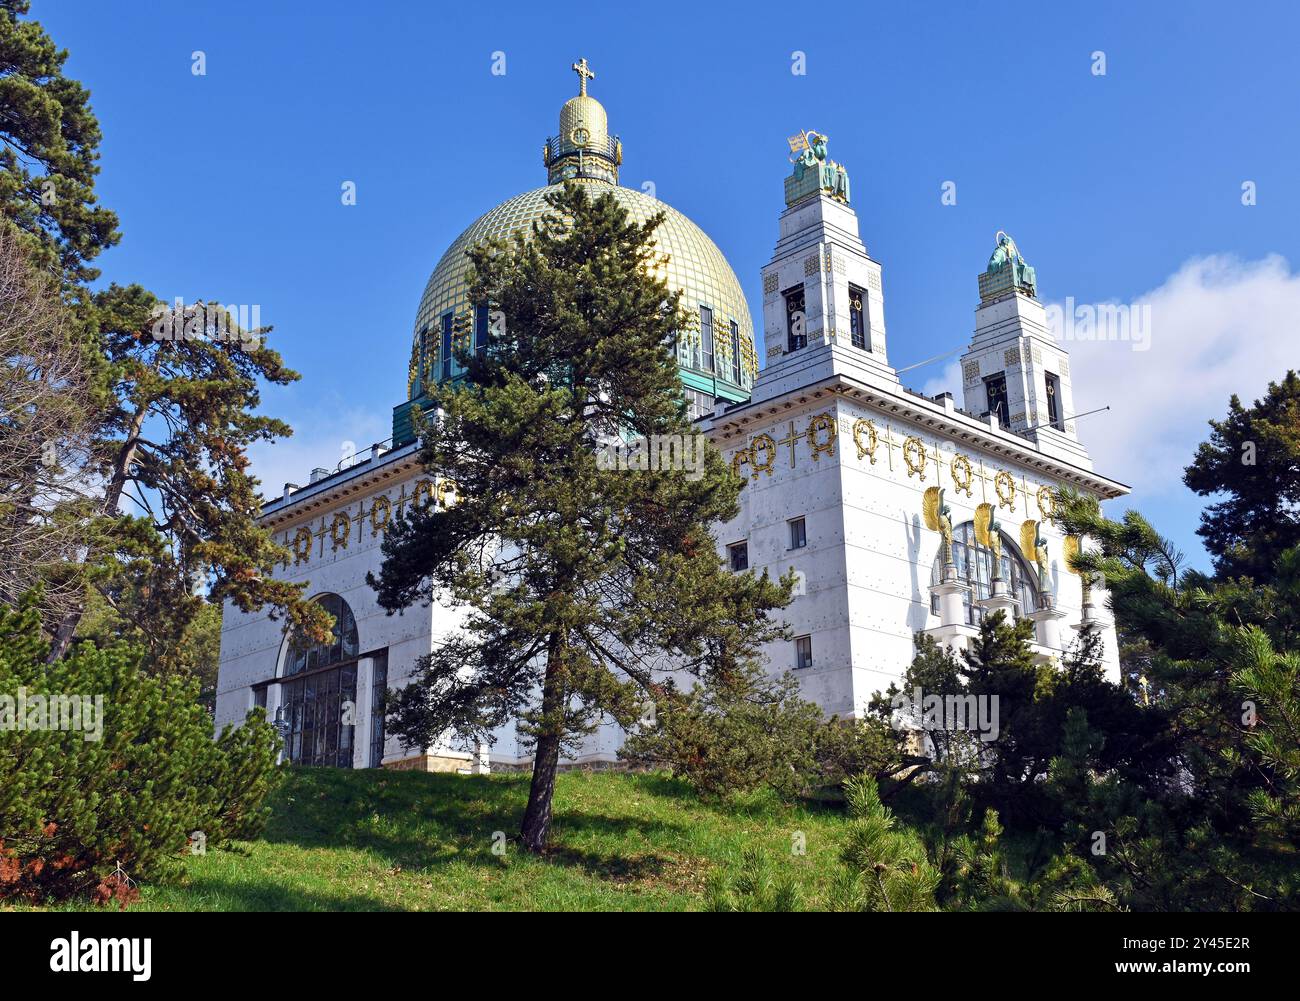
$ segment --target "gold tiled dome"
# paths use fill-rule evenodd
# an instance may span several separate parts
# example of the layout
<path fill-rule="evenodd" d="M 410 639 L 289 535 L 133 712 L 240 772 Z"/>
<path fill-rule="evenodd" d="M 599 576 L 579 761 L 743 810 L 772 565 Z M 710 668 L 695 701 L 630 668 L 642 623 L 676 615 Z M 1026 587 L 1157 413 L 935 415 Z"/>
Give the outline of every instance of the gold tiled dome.
<path fill-rule="evenodd" d="M 757 372 L 752 320 L 742 289 L 725 257 L 708 236 L 686 216 L 653 197 L 617 184 L 617 167 L 622 154 L 617 139 L 608 140 L 603 107 L 585 94 L 586 64 L 582 61 L 582 93 L 563 106 L 560 136 L 547 141 L 545 158 L 551 180 L 571 179 L 591 186 L 592 198 L 609 191 L 634 222 L 642 223 L 661 210 L 666 217 L 656 232 L 656 246 L 668 261 L 659 272 L 672 290 L 682 289 L 682 306 L 698 317 L 701 305 L 712 310 L 714 337 L 714 365 L 707 371 L 699 347 L 699 329 L 684 332 L 679 358 L 685 385 L 731 399 L 746 398 Z M 454 241 L 429 277 L 416 317 L 408 396 L 419 396 L 421 382 L 436 381 L 443 371 L 438 364 L 443 317 L 451 314 L 462 337 L 471 327 L 473 309 L 467 297 L 468 249 L 489 239 L 509 240 L 515 233 L 527 233 L 548 209 L 544 196 L 560 187 L 556 183 L 526 192 L 498 205 L 479 218 Z M 731 327 L 733 321 L 737 328 L 741 379 L 734 380 Z M 577 138 L 564 132 L 565 125 L 571 133 L 585 128 Z"/>

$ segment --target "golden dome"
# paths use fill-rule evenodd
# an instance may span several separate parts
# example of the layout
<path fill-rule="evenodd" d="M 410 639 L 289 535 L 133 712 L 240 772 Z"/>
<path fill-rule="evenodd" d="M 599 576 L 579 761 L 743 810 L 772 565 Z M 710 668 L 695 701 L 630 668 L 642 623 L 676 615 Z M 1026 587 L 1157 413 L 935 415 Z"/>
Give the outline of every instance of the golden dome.
<path fill-rule="evenodd" d="M 657 248 L 668 260 L 658 271 L 672 290 L 682 290 L 681 305 L 698 319 L 706 307 L 713 321 L 713 361 L 701 349 L 700 323 L 682 334 L 678 360 L 686 387 L 729 400 L 747 399 L 757 372 L 752 320 L 741 286 L 723 254 L 708 236 L 686 216 L 653 197 L 617 184 L 617 167 L 621 159 L 621 144 L 609 138 L 605 108 L 584 92 L 588 77 L 585 60 L 574 66 L 582 82 L 582 93 L 565 103 L 560 116 L 561 134 L 547 141 L 544 154 L 551 184 L 513 197 L 481 216 L 452 243 L 428 279 L 416 316 L 408 397 L 418 398 L 423 384 L 441 381 L 448 367 L 440 364 L 444 329 L 451 329 L 457 338 L 467 338 L 484 317 L 476 317 L 467 296 L 468 249 L 491 238 L 507 241 L 516 233 L 527 233 L 549 208 L 544 197 L 566 179 L 590 185 L 593 198 L 609 191 L 634 223 L 642 223 L 661 210 L 666 217 L 654 235 Z M 453 361 L 449 367 L 453 377 L 460 371 Z M 733 353 L 733 338 L 739 350 Z"/>

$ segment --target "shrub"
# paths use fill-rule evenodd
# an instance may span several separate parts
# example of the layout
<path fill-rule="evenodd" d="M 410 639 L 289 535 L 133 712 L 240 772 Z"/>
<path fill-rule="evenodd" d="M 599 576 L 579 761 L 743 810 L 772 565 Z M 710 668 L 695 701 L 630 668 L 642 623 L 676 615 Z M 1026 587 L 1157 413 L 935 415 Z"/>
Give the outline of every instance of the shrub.
<path fill-rule="evenodd" d="M 85 643 L 52 665 L 44 662 L 49 646 L 40 633 L 35 596 L 28 596 L 17 610 L 0 607 L 0 897 L 42 901 L 78 896 L 129 903 L 137 882 L 163 875 L 176 866 L 197 831 L 206 847 L 256 835 L 268 816 L 263 800 L 277 779 L 277 737 L 259 708 L 239 729 L 228 729 L 214 742 L 210 718 L 197 702 L 194 682 L 148 675 L 139 668 L 140 651 L 124 645 L 101 649 Z M 86 697 L 92 712 L 81 718 L 82 729 L 26 728 L 40 722 L 40 703 L 52 696 Z M 20 696 L 27 712 L 19 729 Z M 101 698 L 102 712 L 94 712 L 96 696 Z"/>
<path fill-rule="evenodd" d="M 630 735 L 619 755 L 640 763 L 666 766 L 704 796 L 716 798 L 768 787 L 787 800 L 804 795 L 821 786 L 838 785 L 848 776 L 866 771 L 882 777 L 903 767 L 898 737 L 881 721 L 849 722 L 824 717 L 819 706 L 800 697 L 798 682 L 789 674 L 774 679 L 757 667 L 740 670 L 724 682 L 700 685 L 685 694 L 674 692 L 657 704 L 655 725 Z"/>

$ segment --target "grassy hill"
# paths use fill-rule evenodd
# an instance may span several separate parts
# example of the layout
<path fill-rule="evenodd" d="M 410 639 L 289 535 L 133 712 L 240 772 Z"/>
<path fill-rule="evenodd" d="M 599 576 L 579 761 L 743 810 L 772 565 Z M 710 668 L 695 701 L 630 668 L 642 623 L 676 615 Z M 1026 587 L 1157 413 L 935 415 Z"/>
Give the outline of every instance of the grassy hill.
<path fill-rule="evenodd" d="M 843 814 L 832 808 L 786 806 L 763 795 L 724 805 L 702 804 L 684 785 L 661 774 L 563 773 L 557 785 L 551 852 L 541 859 L 520 851 L 515 837 L 527 798 L 528 775 L 513 774 L 488 777 L 320 768 L 293 770 L 275 797 L 273 817 L 261 840 L 186 858 L 184 876 L 173 884 L 144 886 L 136 910 L 386 910 L 491 909 L 678 910 L 703 908 L 707 878 L 714 868 L 737 864 L 745 847 L 758 845 L 770 859 L 773 874 L 789 872 L 800 885 L 806 903 L 816 905 L 834 868 L 843 834 Z M 505 855 L 493 854 L 494 832 L 505 832 Z M 791 853 L 797 832 L 802 832 L 807 854 Z"/>

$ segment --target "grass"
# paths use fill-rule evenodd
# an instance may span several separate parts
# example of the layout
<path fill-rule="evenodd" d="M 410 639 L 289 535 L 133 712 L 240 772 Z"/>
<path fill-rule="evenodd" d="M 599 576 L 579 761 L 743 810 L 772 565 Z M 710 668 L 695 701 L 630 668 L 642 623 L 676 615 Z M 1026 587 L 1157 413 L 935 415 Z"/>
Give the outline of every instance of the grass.
<path fill-rule="evenodd" d="M 132 910 L 174 911 L 401 910 L 690 910 L 704 907 L 707 881 L 712 870 L 737 864 L 745 847 L 757 844 L 769 858 L 773 874 L 789 873 L 798 883 L 806 906 L 823 898 L 843 840 L 843 814 L 833 806 L 788 806 L 764 794 L 719 804 L 703 803 L 681 783 L 664 775 L 611 772 L 568 772 L 558 778 L 549 853 L 536 858 L 518 848 L 517 833 L 527 796 L 529 775 L 475 776 L 319 768 L 292 770 L 274 798 L 272 819 L 261 839 L 186 857 L 179 879 L 145 887 Z M 803 835 L 805 854 L 791 852 L 798 833 Z M 492 851 L 504 838 L 504 855 Z"/>

